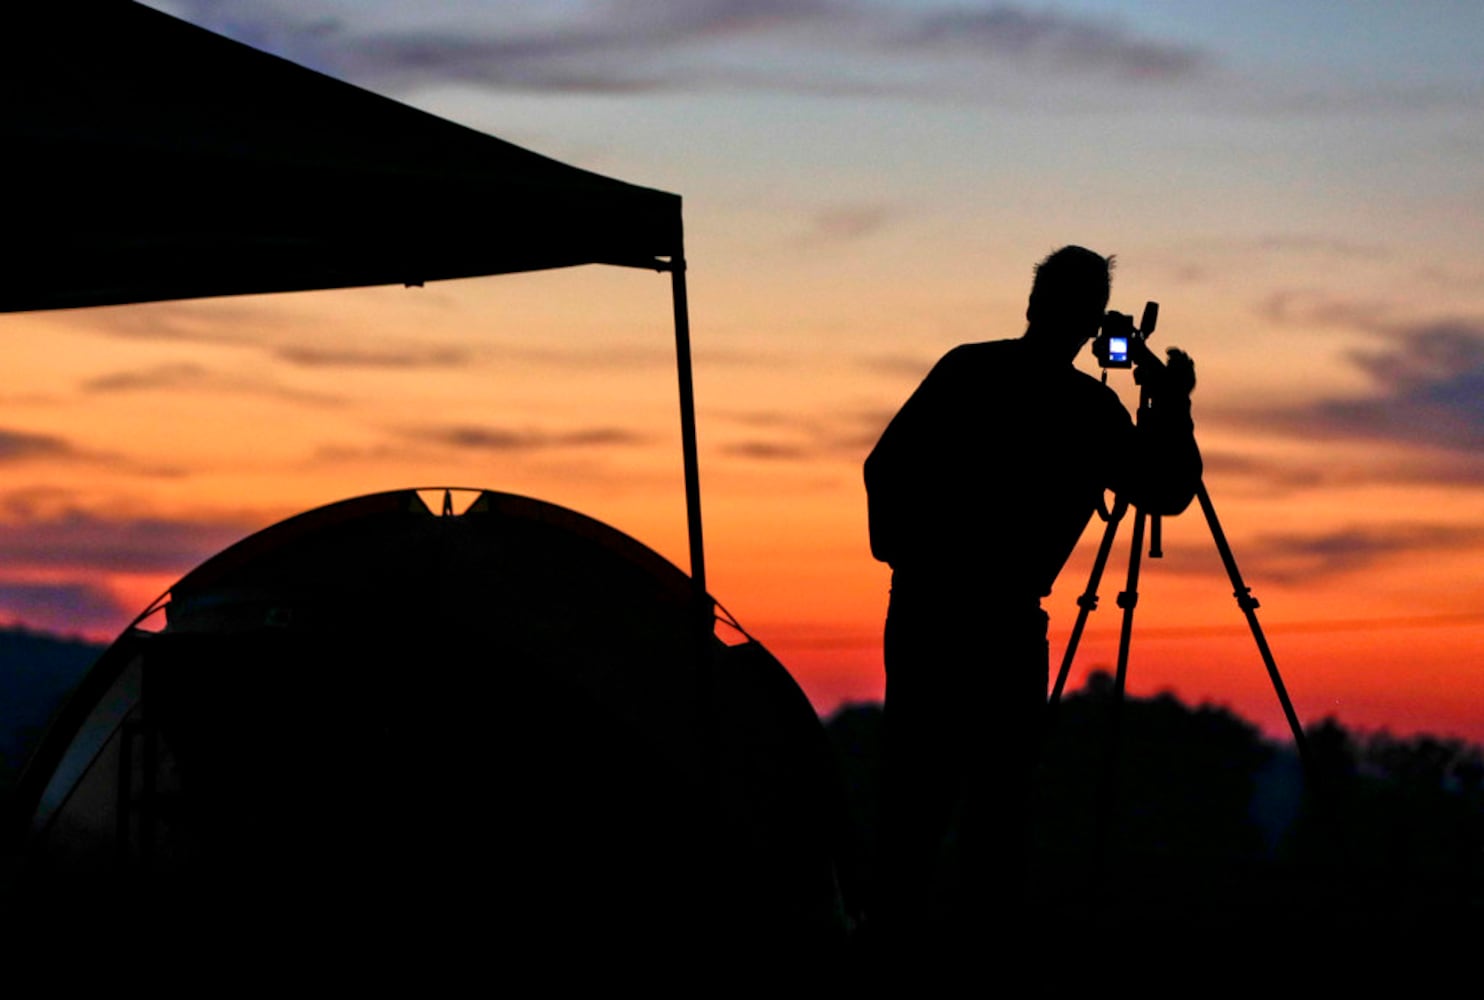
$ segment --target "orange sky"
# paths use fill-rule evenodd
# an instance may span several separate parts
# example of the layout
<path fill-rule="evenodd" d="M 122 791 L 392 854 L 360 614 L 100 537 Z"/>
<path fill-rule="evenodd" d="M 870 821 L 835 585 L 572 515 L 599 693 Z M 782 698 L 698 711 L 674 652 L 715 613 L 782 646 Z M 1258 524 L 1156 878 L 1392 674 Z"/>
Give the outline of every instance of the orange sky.
<path fill-rule="evenodd" d="M 1032 263 L 1068 241 L 1120 256 L 1111 306 L 1134 314 L 1149 297 L 1163 303 L 1157 343 L 1189 349 L 1199 369 L 1194 409 L 1211 491 L 1302 718 L 1484 738 L 1484 683 L 1474 665 L 1484 631 L 1484 226 L 1480 222 L 1481 80 L 1457 39 L 1484 37 L 1476 7 L 1443 5 L 1428 28 L 1371 8 L 1337 32 L 1320 12 L 1193 16 L 1156 5 L 1069 4 L 1052 13 L 1024 8 L 1039 34 L 1019 49 L 992 32 L 867 55 L 869 32 L 930 26 L 933 3 L 878 4 L 894 17 L 833 36 L 799 14 L 701 28 L 656 42 L 650 86 L 603 83 L 605 47 L 587 58 L 590 82 L 485 78 L 461 65 L 376 63 L 413 31 L 380 5 L 323 15 L 321 31 L 258 2 L 242 4 L 235 27 L 212 24 L 209 5 L 161 6 L 560 159 L 685 196 L 709 577 L 713 593 L 784 661 L 821 709 L 881 694 L 879 635 L 890 573 L 868 554 L 860 465 L 879 431 L 937 357 L 955 343 L 1019 335 Z M 598 517 L 685 565 L 684 521 L 667 278 L 645 272 L 585 268 L 406 288 L 368 289 L 7 316 L 7 383 L 0 397 L 0 613 L 11 620 L 106 638 L 193 564 L 246 533 L 310 506 L 397 486 L 464 485 L 530 494 Z M 1226 703 L 1278 733 L 1276 704 L 1197 510 L 1166 524 L 1167 559 L 1147 567 L 1129 676 L 1132 690 Z M 1074 677 L 1113 662 L 1125 544 L 1119 544 Z M 577 39 L 573 25 L 531 6 L 505 28 L 483 13 L 461 27 L 472 43 Z M 1088 571 L 1084 550 L 1047 600 L 1057 653 Z M 595 5 L 588 38 L 612 27 Z M 1312 19 L 1274 41 L 1281 19 Z M 1327 47 L 1297 45 L 1303 29 Z"/>

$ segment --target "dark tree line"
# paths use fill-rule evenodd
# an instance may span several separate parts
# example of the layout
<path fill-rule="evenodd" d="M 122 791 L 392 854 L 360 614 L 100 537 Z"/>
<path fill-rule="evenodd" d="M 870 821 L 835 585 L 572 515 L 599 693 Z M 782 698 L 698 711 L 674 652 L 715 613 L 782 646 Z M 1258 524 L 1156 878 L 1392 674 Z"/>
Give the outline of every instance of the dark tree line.
<path fill-rule="evenodd" d="M 1171 694 L 1125 701 L 1115 771 L 1109 775 L 1112 678 L 1097 672 L 1085 688 L 1066 697 L 1043 740 L 1028 862 L 1035 906 L 1049 913 L 1086 913 L 1108 908 L 1163 930 L 1189 934 L 1217 929 L 1240 934 L 1255 921 L 1295 931 L 1320 926 L 1336 934 L 1375 928 L 1418 929 L 1484 919 L 1484 749 L 1459 739 L 1352 732 L 1330 717 L 1308 727 L 1314 774 L 1309 780 L 1291 745 L 1265 740 L 1255 726 L 1222 706 L 1187 706 Z M 855 838 L 852 871 L 862 899 L 869 901 L 879 802 L 875 769 L 881 746 L 881 709 L 871 704 L 844 707 L 826 722 L 848 785 Z"/>

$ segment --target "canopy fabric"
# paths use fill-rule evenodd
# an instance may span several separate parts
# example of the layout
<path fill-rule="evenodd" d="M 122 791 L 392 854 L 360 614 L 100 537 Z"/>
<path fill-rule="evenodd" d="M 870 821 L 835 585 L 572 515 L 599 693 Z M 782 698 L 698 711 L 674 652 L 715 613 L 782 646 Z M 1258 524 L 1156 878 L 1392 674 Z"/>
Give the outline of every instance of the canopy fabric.
<path fill-rule="evenodd" d="M 0 119 L 8 147 L 0 173 L 9 199 L 0 260 L 0 311 L 51 309 L 206 296 L 402 283 L 599 263 L 669 270 L 682 256 L 681 198 L 577 169 L 229 40 L 135 3 L 116 2 L 27 4 L 7 14 L 0 35 L 0 73 L 5 95 Z"/>

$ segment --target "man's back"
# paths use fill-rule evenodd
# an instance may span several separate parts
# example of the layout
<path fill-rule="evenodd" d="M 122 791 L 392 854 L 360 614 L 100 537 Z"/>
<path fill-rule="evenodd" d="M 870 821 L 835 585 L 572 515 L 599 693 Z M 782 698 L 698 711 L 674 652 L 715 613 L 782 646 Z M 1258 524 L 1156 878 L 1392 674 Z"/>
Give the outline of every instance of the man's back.
<path fill-rule="evenodd" d="M 866 463 L 872 553 L 915 582 L 1035 597 L 1046 595 L 1095 508 L 1102 490 L 1119 482 L 1120 465 L 1130 460 L 1134 445 L 1132 422 L 1113 392 L 1070 364 L 1048 357 L 1023 339 L 958 346 L 938 363 L 889 426 Z"/>

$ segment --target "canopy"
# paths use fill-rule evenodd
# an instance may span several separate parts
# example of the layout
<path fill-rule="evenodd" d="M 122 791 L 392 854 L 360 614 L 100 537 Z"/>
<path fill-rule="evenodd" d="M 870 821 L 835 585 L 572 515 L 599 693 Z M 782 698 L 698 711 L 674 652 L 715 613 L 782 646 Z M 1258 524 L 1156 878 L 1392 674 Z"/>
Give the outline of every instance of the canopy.
<path fill-rule="evenodd" d="M 656 268 L 681 254 L 681 198 L 580 170 L 245 46 L 132 2 L 23 5 L 0 33 L 0 68 L 6 95 L 1 126 L 7 139 L 5 261 L 0 277 L 0 311 L 31 310 L 216 295 L 401 283 L 598 263 Z"/>
<path fill-rule="evenodd" d="M 692 573 L 699 596 L 705 592 L 679 197 L 580 170 L 237 43 L 135 3 L 28 4 L 8 13 L 0 39 L 0 75 L 6 97 L 0 112 L 7 148 L 0 170 L 8 200 L 0 252 L 0 311 L 37 310 L 207 296 L 403 283 L 600 263 L 672 272 Z"/>

